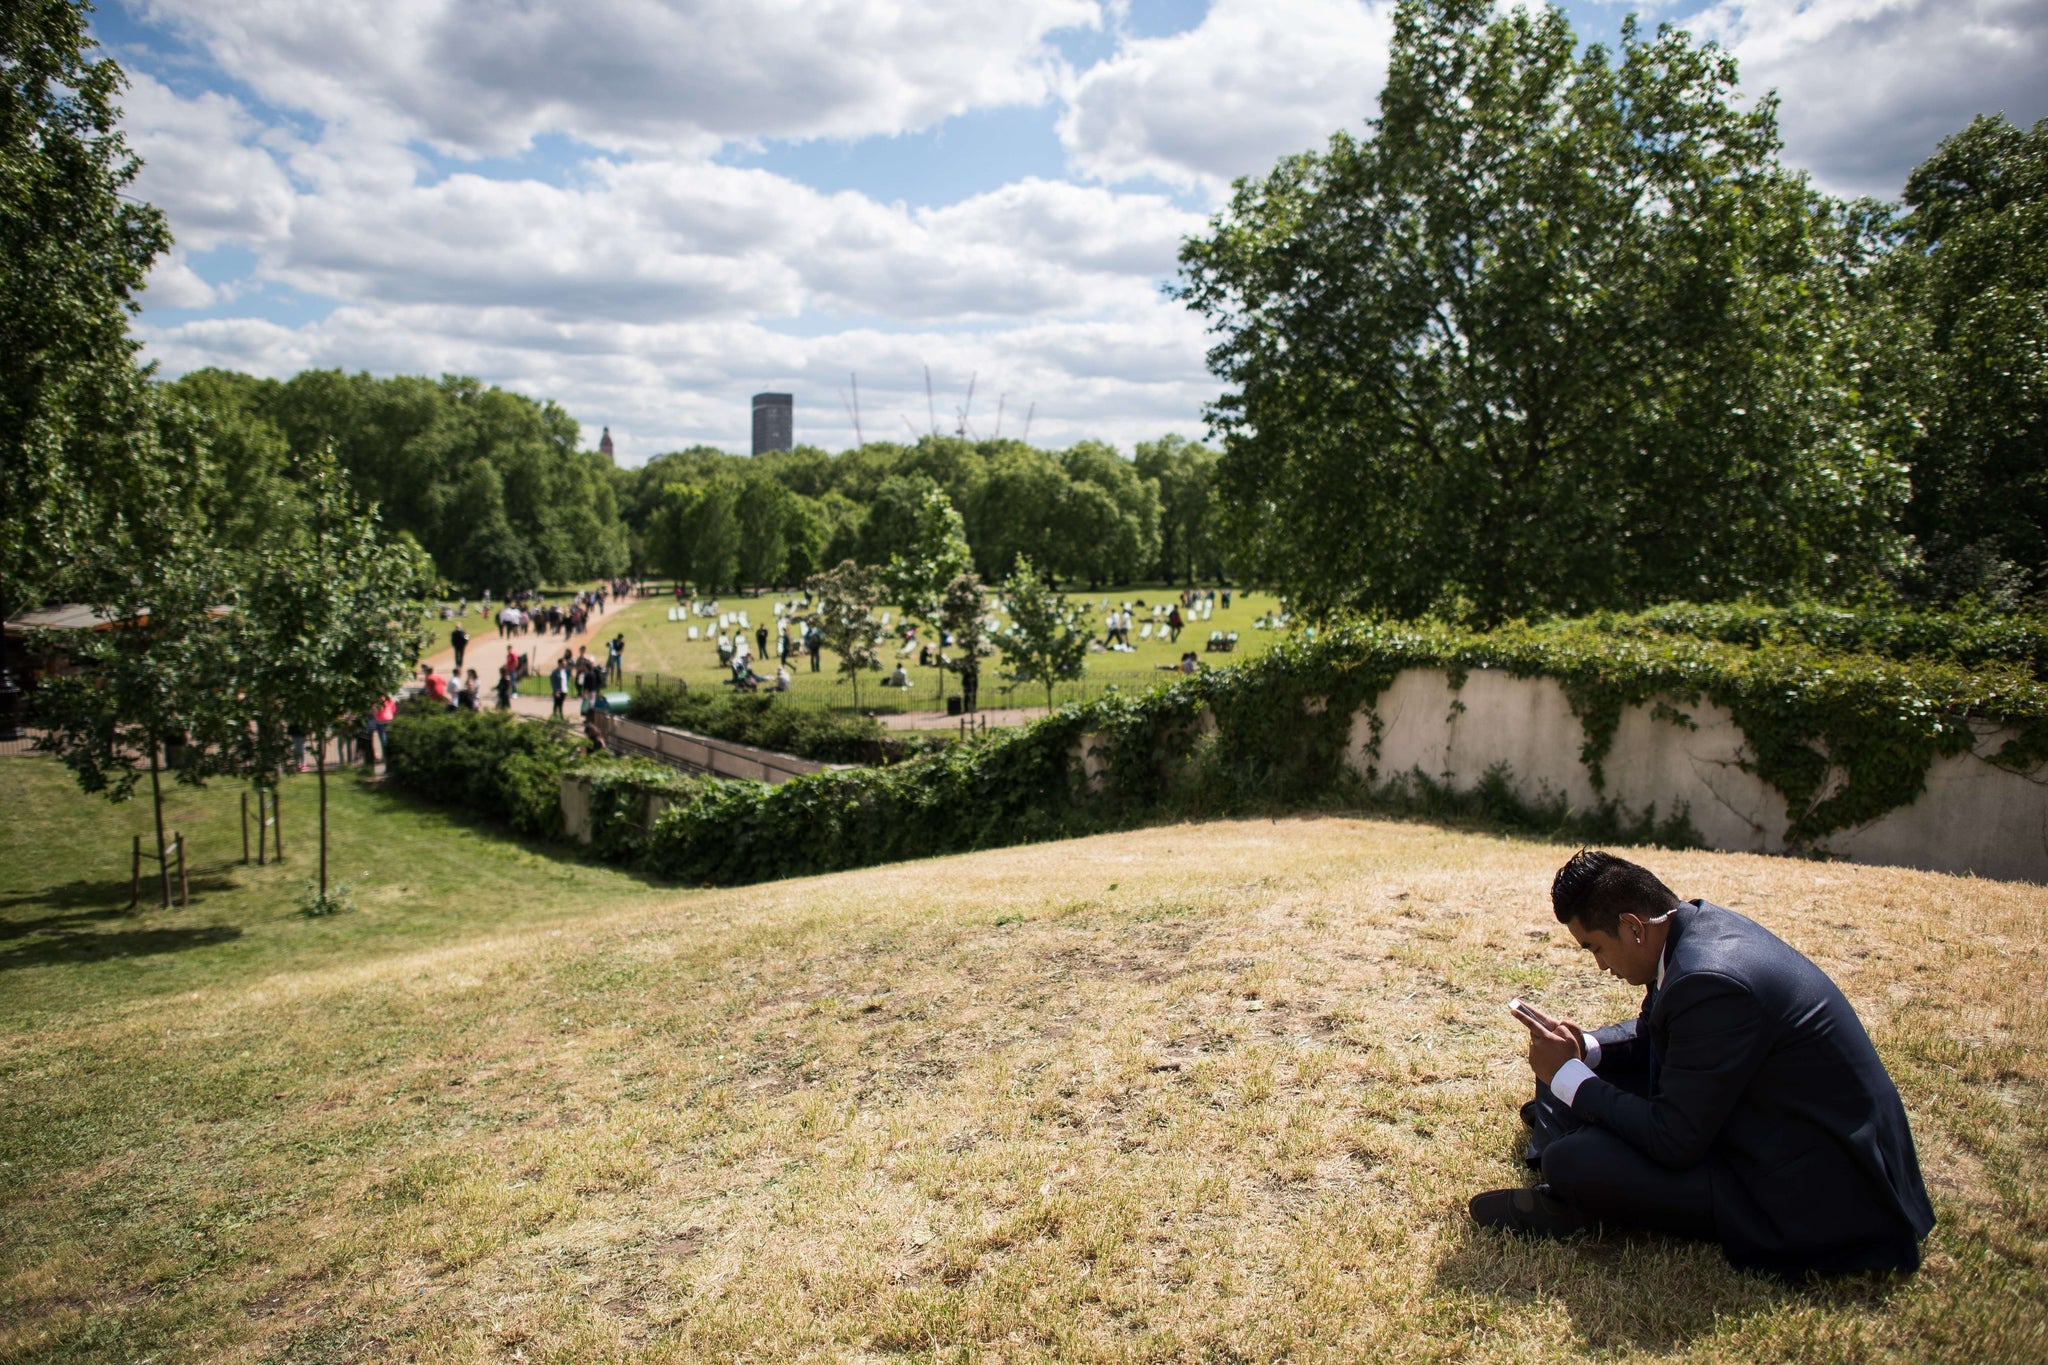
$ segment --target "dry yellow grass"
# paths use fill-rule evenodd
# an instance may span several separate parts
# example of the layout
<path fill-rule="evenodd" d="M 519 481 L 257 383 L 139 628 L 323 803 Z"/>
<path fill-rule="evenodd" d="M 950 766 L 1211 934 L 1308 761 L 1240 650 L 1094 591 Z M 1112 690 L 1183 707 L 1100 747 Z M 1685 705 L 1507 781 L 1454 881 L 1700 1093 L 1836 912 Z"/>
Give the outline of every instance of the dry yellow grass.
<path fill-rule="evenodd" d="M 7 1189 L 0 1357 L 131 1360 L 1112 1360 L 2041 1359 L 2048 1355 L 2048 1117 L 2043 1107 L 2048 890 L 1899 871 L 1698 853 L 1644 855 L 1676 888 L 1751 912 L 1833 972 L 1863 1015 L 1904 1092 L 1942 1223 L 1916 1280 L 1796 1291 L 1730 1272 L 1714 1250 L 1651 1238 L 1553 1246 L 1475 1232 L 1462 1211 L 1470 1192 L 1519 1180 L 1517 1105 L 1531 1084 L 1502 1001 L 1519 992 L 1589 1023 L 1632 1013 L 1632 993 L 1601 978 L 1550 921 L 1543 891 L 1567 848 L 1402 823 L 1323 818 L 1173 827 L 729 891 L 636 894 L 628 910 L 354 966 L 255 979 L 70 1017 L 0 1039 L 5 1119 L 37 1133 Z"/>

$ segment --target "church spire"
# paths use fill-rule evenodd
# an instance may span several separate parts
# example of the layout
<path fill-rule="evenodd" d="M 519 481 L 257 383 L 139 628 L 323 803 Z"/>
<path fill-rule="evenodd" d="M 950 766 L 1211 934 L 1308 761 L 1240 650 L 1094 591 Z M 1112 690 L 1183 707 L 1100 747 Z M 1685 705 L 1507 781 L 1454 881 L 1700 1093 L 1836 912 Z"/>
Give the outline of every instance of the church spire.
<path fill-rule="evenodd" d="M 598 449 L 607 459 L 615 456 L 615 446 L 607 425 L 603 430 Z"/>

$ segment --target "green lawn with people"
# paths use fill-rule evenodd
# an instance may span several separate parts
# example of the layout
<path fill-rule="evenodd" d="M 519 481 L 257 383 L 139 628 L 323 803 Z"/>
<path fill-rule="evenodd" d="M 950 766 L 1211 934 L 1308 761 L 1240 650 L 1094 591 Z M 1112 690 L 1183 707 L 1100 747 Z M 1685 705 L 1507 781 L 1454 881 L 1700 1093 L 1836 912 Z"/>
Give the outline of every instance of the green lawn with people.
<path fill-rule="evenodd" d="M 1055 703 L 1092 698 L 1111 688 L 1142 689 L 1166 680 L 1183 652 L 1193 650 L 1204 666 L 1215 666 L 1261 654 L 1286 635 L 1285 629 L 1259 625 L 1276 617 L 1280 603 L 1269 593 L 1233 591 L 1230 607 L 1223 607 L 1220 589 L 1212 617 L 1185 625 L 1177 642 L 1152 609 L 1176 606 L 1180 588 L 1151 585 L 1068 591 L 1069 600 L 1084 611 L 1093 636 L 1100 640 L 1109 609 L 1128 603 L 1133 614 L 1132 652 L 1090 650 L 1082 679 L 1055 687 Z M 668 618 L 677 601 L 672 594 L 635 600 L 623 611 L 612 609 L 598 625 L 601 639 L 624 633 L 626 687 L 679 677 L 693 688 L 723 686 L 729 674 L 718 661 L 719 616 L 686 615 L 681 621 Z M 901 608 L 884 605 L 891 641 L 884 649 L 885 669 L 862 675 L 860 710 L 878 713 L 943 710 L 940 669 L 920 664 L 916 646 L 903 653 Z M 754 629 L 765 623 L 769 630 L 769 660 L 755 671 L 772 675 L 777 654 L 778 607 L 802 615 L 802 591 L 720 595 L 716 601 L 722 614 L 746 613 L 749 648 L 757 648 Z M 837 671 L 837 658 L 826 650 L 815 675 L 802 652 L 791 653 L 792 704 L 851 709 L 854 704 L 852 688 Z M 1045 705 L 1043 686 L 1006 681 L 1001 653 L 984 663 L 979 698 L 980 709 Z M 913 683 L 907 690 L 880 685 L 900 659 Z M 1211 632 L 1237 633 L 1234 651 L 1207 651 Z M 945 674 L 944 695 L 958 694 L 958 676 Z M 494 658 L 502 656 L 493 627 L 489 640 Z M 928 627 L 919 631 L 921 641 L 933 638 Z M 994 614 L 1006 620 L 998 603 Z"/>

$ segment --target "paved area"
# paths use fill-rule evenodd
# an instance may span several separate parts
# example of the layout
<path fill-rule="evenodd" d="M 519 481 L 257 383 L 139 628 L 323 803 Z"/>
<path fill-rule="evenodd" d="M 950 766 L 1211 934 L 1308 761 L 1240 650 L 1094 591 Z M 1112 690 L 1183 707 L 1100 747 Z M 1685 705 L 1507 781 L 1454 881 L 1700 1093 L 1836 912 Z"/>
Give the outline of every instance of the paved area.
<path fill-rule="evenodd" d="M 959 729 L 963 718 L 938 711 L 880 715 L 875 718 L 887 729 L 920 731 Z M 974 720 L 991 728 L 1019 726 L 1041 718 L 1047 714 L 1045 707 L 1016 707 L 1012 708 L 983 708 L 974 713 Z"/>

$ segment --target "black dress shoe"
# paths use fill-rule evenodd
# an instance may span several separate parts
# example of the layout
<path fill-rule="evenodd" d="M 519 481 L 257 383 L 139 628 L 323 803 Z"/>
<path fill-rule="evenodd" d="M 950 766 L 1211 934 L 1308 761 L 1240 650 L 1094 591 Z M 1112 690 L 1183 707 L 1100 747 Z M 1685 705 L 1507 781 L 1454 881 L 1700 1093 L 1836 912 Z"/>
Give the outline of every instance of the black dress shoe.
<path fill-rule="evenodd" d="M 1586 1229 L 1593 1223 L 1583 1212 L 1555 1197 L 1547 1185 L 1531 1188 L 1503 1189 L 1484 1192 L 1472 1198 L 1469 1205 L 1471 1217 L 1481 1226 L 1506 1231 L 1561 1239 Z"/>

